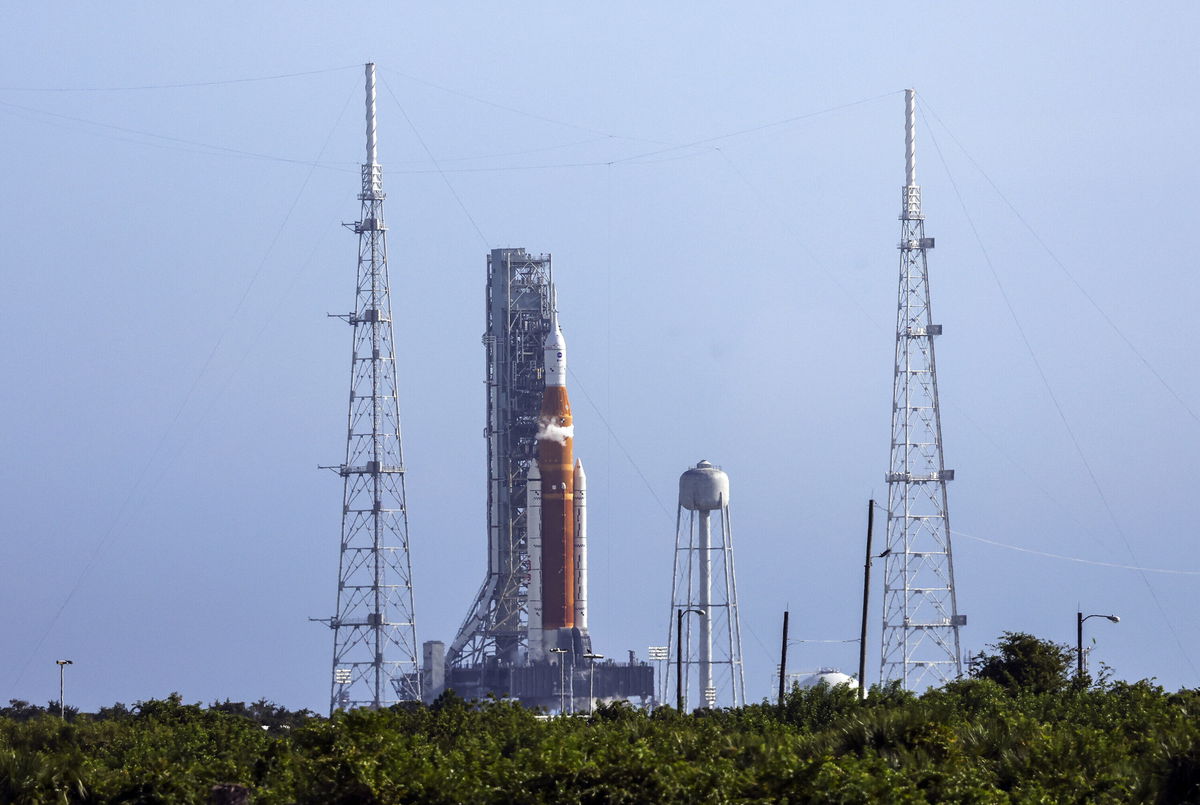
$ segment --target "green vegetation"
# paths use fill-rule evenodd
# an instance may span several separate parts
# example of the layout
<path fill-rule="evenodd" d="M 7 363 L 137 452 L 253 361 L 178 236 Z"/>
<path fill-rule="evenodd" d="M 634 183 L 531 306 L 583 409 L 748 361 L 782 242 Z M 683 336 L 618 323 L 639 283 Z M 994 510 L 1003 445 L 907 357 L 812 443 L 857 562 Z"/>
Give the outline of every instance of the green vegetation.
<path fill-rule="evenodd" d="M 792 690 L 781 707 L 768 702 L 735 710 L 700 710 L 685 717 L 666 707 L 649 714 L 620 704 L 599 708 L 594 718 L 545 718 L 498 700 L 471 705 L 448 693 L 432 706 L 346 713 L 330 719 L 283 710 L 266 702 L 189 705 L 174 697 L 58 719 L 56 707 L 40 708 L 20 701 L 0 710 L 0 803 L 208 803 L 216 783 L 245 785 L 254 803 L 726 803 L 741 802 L 1200 803 L 1200 690 L 1169 693 L 1151 683 L 1072 683 L 1061 661 L 1057 675 L 1045 675 L 1046 647 L 1004 637 L 996 646 L 998 654 L 973 660 L 975 676 L 917 697 L 892 687 L 874 689 L 864 703 L 849 689 Z"/>
<path fill-rule="evenodd" d="M 1010 691 L 1025 690 L 1037 693 L 1046 693 L 1059 691 L 1082 680 L 1075 681 L 1068 678 L 1068 671 L 1073 663 L 1074 651 L 1066 645 L 1044 641 L 1025 633 L 1005 632 L 997 643 L 990 646 L 997 652 L 993 654 L 981 653 L 970 660 L 970 675 L 975 678 L 992 680 Z"/>

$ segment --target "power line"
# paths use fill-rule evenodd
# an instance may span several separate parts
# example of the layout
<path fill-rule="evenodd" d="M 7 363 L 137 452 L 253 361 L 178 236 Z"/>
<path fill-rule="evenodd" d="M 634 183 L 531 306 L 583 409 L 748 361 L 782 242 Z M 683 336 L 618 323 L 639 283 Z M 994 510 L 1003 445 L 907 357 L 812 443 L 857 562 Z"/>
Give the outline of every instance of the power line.
<path fill-rule="evenodd" d="M 52 631 L 85 579 L 96 565 L 104 551 L 116 537 L 117 526 L 125 515 L 138 491 L 146 481 L 152 468 L 163 451 L 170 435 L 174 433 L 183 415 L 208 371 L 234 320 L 243 307 L 251 290 L 264 269 L 292 215 L 309 184 L 317 163 L 327 148 L 353 96 L 349 95 L 309 171 L 302 183 L 269 245 L 208 355 L 184 396 L 171 421 L 163 430 L 155 446 L 116 513 L 65 597 L 13 680 L 11 685 L 16 686 L 23 677 L 33 659 Z"/>
<path fill-rule="evenodd" d="M 469 221 L 486 249 L 490 243 L 481 230 L 475 218 L 470 212 L 425 141 L 386 80 L 384 78 L 381 82 L 395 103 L 422 147 L 466 217 Z"/>
<path fill-rule="evenodd" d="M 715 151 L 723 158 L 728 166 L 750 191 L 752 195 L 762 208 L 768 212 L 791 238 L 796 246 L 807 256 L 817 269 L 851 300 L 858 309 L 871 324 L 877 327 L 883 326 L 866 308 L 859 299 L 838 277 L 837 272 L 830 270 L 815 254 L 810 248 L 806 240 L 798 235 L 792 226 L 778 210 L 757 187 L 720 147 L 714 147 Z"/>
<path fill-rule="evenodd" d="M 638 137 L 616 134 L 591 127 L 549 117 L 492 101 L 390 68 L 380 68 L 381 72 L 387 72 L 417 83 L 484 105 L 543 122 L 600 135 L 607 139 L 619 139 L 663 145 L 670 145 L 661 141 Z"/>
<path fill-rule="evenodd" d="M 1065 264 L 1050 247 L 1036 230 L 1002 191 L 991 177 L 967 150 L 932 107 L 926 101 L 925 106 L 935 118 L 971 164 L 975 167 L 999 197 L 1056 265 L 1165 390 L 1180 404 L 1193 420 L 1200 423 L 1200 416 L 1166 380 L 1157 369 L 1070 271 Z"/>
<path fill-rule="evenodd" d="M 1140 564 L 1130 542 L 1114 512 L 1102 487 L 1056 395 L 1025 331 L 983 241 L 931 127 L 927 127 L 939 158 L 953 189 L 987 266 L 1000 292 L 1001 296 L 1042 382 L 1109 518 L 1130 557 L 1136 566 Z M 1194 674 L 1200 674 L 1188 653 L 1156 591 L 1144 572 L 1139 571 L 1140 576 L 1182 655 Z"/>
<path fill-rule="evenodd" d="M 798 121 L 816 117 L 890 97 L 904 91 L 899 90 L 814 111 L 788 117 L 783 119 L 746 128 L 669 147 L 662 149 L 615 160 L 616 163 L 626 162 L 695 146 L 703 145 L 790 124 Z"/>
<path fill-rule="evenodd" d="M 1190 576 L 1200 576 L 1200 570 L 1184 570 L 1138 566 L 1088 559 L 1026 548 L 964 533 L 956 530 L 951 530 L 954 536 L 961 537 L 1014 551 L 1050 558 L 1089 565 L 1142 572 Z"/>
<path fill-rule="evenodd" d="M 283 157 L 221 146 L 128 127 L 105 123 L 7 102 L 0 100 L 0 106 L 33 114 L 97 127 L 114 131 L 162 140 L 168 143 L 189 146 L 221 152 L 213 155 L 224 155 L 295 164 L 310 168 L 318 168 L 343 172 L 353 172 L 348 168 L 336 167 L 334 163 L 324 163 Z M 197 152 L 192 149 L 180 149 L 200 153 L 208 153 L 203 151 Z M 154 143 L 139 143 L 145 145 L 161 145 Z M 129 142 L 138 143 L 136 139 Z"/>
<path fill-rule="evenodd" d="M 653 486 L 616 433 L 607 419 L 591 397 L 574 369 L 568 367 L 568 370 L 576 385 L 602 422 L 608 434 L 617 445 L 645 485 L 647 489 L 669 520 L 673 520 L 671 512 L 655 491 Z"/>
<path fill-rule="evenodd" d="M 330 73 L 351 69 L 361 69 L 361 65 L 349 65 L 340 67 L 273 75 L 193 82 L 101 87 L 0 87 L 0 91 L 7 92 L 50 93 L 68 93 L 113 92 L 193 88 L 260 82 Z"/>

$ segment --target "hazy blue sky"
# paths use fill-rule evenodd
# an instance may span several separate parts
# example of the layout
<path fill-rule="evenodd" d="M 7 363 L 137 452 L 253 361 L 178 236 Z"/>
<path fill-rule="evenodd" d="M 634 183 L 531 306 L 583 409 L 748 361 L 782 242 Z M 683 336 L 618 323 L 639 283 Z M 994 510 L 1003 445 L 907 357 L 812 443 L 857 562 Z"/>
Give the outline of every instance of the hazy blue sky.
<path fill-rule="evenodd" d="M 768 695 L 783 607 L 798 639 L 843 640 L 857 635 L 865 500 L 886 495 L 904 87 L 921 93 L 918 174 L 935 249 L 931 261 L 947 464 L 957 470 L 950 499 L 965 650 L 976 651 L 1008 629 L 1073 642 L 1075 609 L 1120 614 L 1122 623 L 1089 622 L 1096 655 L 1123 678 L 1157 677 L 1167 687 L 1200 685 L 1200 571 L 1194 511 L 1200 375 L 1194 352 L 1200 291 L 1195 258 L 1200 10 L 1188 3 L 866 4 L 856 11 L 822 3 L 608 3 L 586 12 L 557 3 L 340 4 L 336 12 L 283 3 L 109 4 L 0 11 L 0 216 L 3 451 L 0 566 L 0 697 L 44 701 L 57 693 L 56 657 L 71 657 L 68 698 L 86 708 L 180 692 L 188 700 L 269 698 L 290 706 L 325 709 L 332 635 L 306 619 L 333 612 L 341 481 L 316 467 L 342 460 L 350 330 L 326 315 L 353 305 L 356 199 L 363 145 L 361 63 L 377 61 L 393 294 L 398 329 L 419 639 L 451 639 L 483 576 L 485 487 L 482 322 L 486 250 L 507 245 L 552 253 L 575 381 L 576 450 L 589 469 L 592 625 L 597 650 L 613 656 L 665 642 L 677 474 L 704 457 L 730 472 L 749 694 Z M 791 669 L 855 665 L 853 643 L 796 646 Z M 1142 572 L 1009 550 L 979 539 L 1095 562 L 1181 571 Z M 877 678 L 879 608 L 872 617 L 871 678 Z M 446 172 L 439 176 L 416 132 Z"/>

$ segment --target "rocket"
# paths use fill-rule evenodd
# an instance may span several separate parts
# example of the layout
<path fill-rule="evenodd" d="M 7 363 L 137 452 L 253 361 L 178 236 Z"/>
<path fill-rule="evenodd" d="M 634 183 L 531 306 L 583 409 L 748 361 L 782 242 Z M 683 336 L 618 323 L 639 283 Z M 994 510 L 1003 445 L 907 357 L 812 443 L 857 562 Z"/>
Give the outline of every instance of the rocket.
<path fill-rule="evenodd" d="M 550 331 L 544 343 L 544 372 L 545 386 L 538 420 L 536 460 L 527 477 L 527 529 L 531 576 L 527 596 L 530 660 L 541 660 L 549 649 L 564 649 L 579 653 L 579 637 L 587 638 L 587 592 L 586 479 L 582 463 L 573 456 L 573 423 L 566 385 L 566 347 L 554 305 Z"/>

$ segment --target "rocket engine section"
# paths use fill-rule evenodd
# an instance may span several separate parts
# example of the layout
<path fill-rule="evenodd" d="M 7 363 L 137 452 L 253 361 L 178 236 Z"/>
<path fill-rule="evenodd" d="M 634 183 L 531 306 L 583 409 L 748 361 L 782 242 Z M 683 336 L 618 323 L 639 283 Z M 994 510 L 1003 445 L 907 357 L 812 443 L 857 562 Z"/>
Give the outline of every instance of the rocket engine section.
<path fill-rule="evenodd" d="M 554 309 L 551 330 L 544 343 L 545 385 L 538 423 L 537 440 L 537 463 L 530 473 L 528 490 L 530 497 L 527 509 L 531 576 L 528 599 L 529 609 L 529 648 L 531 660 L 541 660 L 550 649 L 562 649 L 577 655 L 591 649 L 585 646 L 587 623 L 586 520 L 585 477 L 582 464 L 573 457 L 573 423 L 566 383 L 566 345 Z"/>

